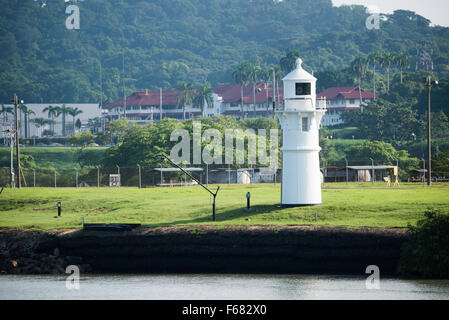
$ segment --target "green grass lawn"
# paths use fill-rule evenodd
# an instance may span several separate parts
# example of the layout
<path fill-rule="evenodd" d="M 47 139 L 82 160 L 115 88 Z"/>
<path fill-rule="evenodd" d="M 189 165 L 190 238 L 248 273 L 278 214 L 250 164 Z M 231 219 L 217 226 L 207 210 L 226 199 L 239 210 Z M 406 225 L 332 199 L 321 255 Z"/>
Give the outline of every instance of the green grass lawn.
<path fill-rule="evenodd" d="M 245 226 L 258 225 L 319 225 L 365 227 L 406 227 L 408 223 L 415 224 L 429 207 L 449 211 L 449 184 L 435 184 L 430 189 L 421 184 L 403 184 L 400 189 L 386 189 L 385 184 L 357 183 L 344 184 L 326 183 L 323 193 L 323 205 L 315 207 L 279 208 L 280 198 L 280 185 L 266 184 L 244 185 L 222 185 L 217 198 L 217 225 L 241 225 Z M 212 198 L 199 186 L 188 187 L 139 189 L 135 188 L 43 188 L 5 189 L 0 196 L 0 227 L 41 229 L 46 230 L 62 228 L 80 228 L 82 216 L 86 223 L 139 223 L 149 227 L 176 225 L 191 225 L 212 224 L 211 217 Z M 251 192 L 251 201 L 253 208 L 250 212 L 245 212 L 247 190 Z M 55 218 L 57 214 L 56 203 L 62 201 L 62 218 Z M 315 223 L 315 213 L 319 215 Z"/>

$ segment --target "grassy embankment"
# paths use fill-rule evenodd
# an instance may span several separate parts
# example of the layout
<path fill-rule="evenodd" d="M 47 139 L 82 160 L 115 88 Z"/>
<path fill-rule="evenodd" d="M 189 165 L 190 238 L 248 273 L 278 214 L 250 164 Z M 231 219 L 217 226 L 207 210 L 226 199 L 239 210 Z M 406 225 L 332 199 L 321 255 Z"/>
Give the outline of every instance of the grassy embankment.
<path fill-rule="evenodd" d="M 79 168 L 79 166 L 76 162 L 78 150 L 81 148 L 77 147 L 21 147 L 21 154 L 34 156 L 33 157 L 36 164 L 36 168 L 45 169 L 68 170 L 72 170 L 75 168 Z M 0 147 L 0 158 L 6 156 L 9 160 L 10 152 L 9 147 Z M 102 155 L 107 148 L 105 147 L 91 147 L 84 150 L 94 150 Z"/>
<path fill-rule="evenodd" d="M 280 196 L 280 185 L 267 184 L 251 185 L 222 185 L 217 200 L 217 226 L 232 225 L 250 226 L 255 225 L 316 225 L 366 227 L 405 227 L 423 217 L 425 211 L 430 208 L 449 210 L 449 184 L 436 184 L 430 189 L 421 184 L 403 184 L 400 189 L 387 189 L 383 183 L 368 183 L 332 184 L 326 183 L 326 187 L 323 191 L 323 205 L 315 207 L 291 208 L 279 208 Z M 190 187 L 137 189 L 139 188 L 58 188 L 26 188 L 19 190 L 5 189 L 0 197 L 0 227 L 41 229 L 46 230 L 61 228 L 80 228 L 82 216 L 86 223 L 139 223 L 149 227 L 176 225 L 198 225 L 213 224 L 211 220 L 211 200 L 209 195 L 198 186 Z M 251 201 L 253 208 L 249 213 L 245 211 L 246 202 L 245 195 L 247 191 L 251 191 Z M 57 214 L 56 205 L 57 201 L 62 201 L 62 218 L 54 218 Z M 315 223 L 315 212 L 319 220 Z"/>

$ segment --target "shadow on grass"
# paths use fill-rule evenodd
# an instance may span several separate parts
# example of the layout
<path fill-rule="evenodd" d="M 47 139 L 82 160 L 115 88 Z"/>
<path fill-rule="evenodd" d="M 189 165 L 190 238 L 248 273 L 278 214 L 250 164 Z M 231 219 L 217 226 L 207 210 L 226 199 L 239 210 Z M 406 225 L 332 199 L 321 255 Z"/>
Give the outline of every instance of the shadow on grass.
<path fill-rule="evenodd" d="M 216 222 L 227 221 L 237 219 L 249 219 L 253 216 L 260 214 L 265 214 L 286 209 L 286 208 L 279 205 L 256 205 L 252 206 L 250 211 L 245 210 L 246 208 L 225 209 L 217 210 L 216 215 Z M 144 227 L 153 227 L 172 226 L 188 224 L 193 224 L 206 223 L 208 222 L 213 223 L 212 216 L 212 205 L 210 211 L 210 215 L 206 215 L 196 218 L 179 220 L 165 223 L 145 224 L 141 225 Z"/>

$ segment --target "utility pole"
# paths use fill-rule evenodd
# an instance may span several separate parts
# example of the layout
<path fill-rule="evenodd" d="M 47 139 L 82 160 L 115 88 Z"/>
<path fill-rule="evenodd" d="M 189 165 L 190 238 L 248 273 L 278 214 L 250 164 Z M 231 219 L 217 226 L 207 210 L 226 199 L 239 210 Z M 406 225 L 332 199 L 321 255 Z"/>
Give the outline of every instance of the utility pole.
<path fill-rule="evenodd" d="M 15 119 L 15 131 L 16 153 L 17 159 L 16 157 L 17 177 L 17 186 L 20 190 L 21 186 L 21 178 L 20 173 L 21 175 L 20 156 L 20 152 L 19 143 L 20 145 L 19 136 L 19 131 L 18 112 L 18 108 L 19 100 L 16 94 L 15 93 L 12 102 L 14 103 Z M 23 103 L 23 100 L 21 100 L 21 103 Z"/>
<path fill-rule="evenodd" d="M 122 63 L 123 71 L 123 80 L 122 78 L 123 86 L 123 114 L 126 120 L 126 97 L 125 80 L 125 63 L 124 50 L 122 53 L 122 59 L 123 65 Z"/>
<path fill-rule="evenodd" d="M 427 184 L 429 187 L 432 183 L 431 178 L 431 124 L 431 88 L 433 84 L 438 85 L 438 81 L 434 80 L 435 81 L 432 81 L 430 76 L 427 76 L 426 80 L 425 78 L 425 82 L 427 89 L 428 93 L 427 102 L 427 143 L 428 153 Z"/>

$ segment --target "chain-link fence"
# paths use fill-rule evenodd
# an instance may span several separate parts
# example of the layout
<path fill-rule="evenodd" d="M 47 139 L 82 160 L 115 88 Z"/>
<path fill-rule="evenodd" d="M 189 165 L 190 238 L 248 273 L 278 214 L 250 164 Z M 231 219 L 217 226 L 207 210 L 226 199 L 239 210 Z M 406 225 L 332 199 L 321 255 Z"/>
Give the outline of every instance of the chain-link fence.
<path fill-rule="evenodd" d="M 177 168 L 158 168 L 141 166 L 131 167 L 118 167 L 112 168 L 97 167 L 86 169 L 60 170 L 35 168 L 35 169 L 22 168 L 21 177 L 22 186 L 27 187 L 117 187 L 139 187 L 143 188 L 163 186 L 180 186 L 193 185 L 197 184 L 197 180 L 204 184 L 234 184 L 238 183 L 242 184 L 257 183 L 277 183 L 281 181 L 282 172 L 281 169 L 264 168 L 235 168 L 229 167 L 225 168 L 193 167 L 182 168 L 188 173 L 183 172 Z M 0 186 L 11 187 L 11 168 L 0 168 Z M 15 180 L 17 184 L 17 172 L 16 172 Z M 191 179 L 190 175 L 194 177 L 195 179 Z"/>
<path fill-rule="evenodd" d="M 278 183 L 282 182 L 282 168 L 269 168 L 251 167 L 247 168 L 213 165 L 215 166 L 185 166 L 187 174 L 176 168 L 134 166 L 136 167 L 119 167 L 107 168 L 101 167 L 67 170 L 61 170 L 37 168 L 33 169 L 23 168 L 21 174 L 22 186 L 29 187 L 138 187 L 143 188 L 165 186 L 179 186 L 194 185 L 198 183 L 188 175 L 192 175 L 203 184 L 227 184 Z M 344 160 L 338 161 L 320 161 L 322 182 L 385 182 L 398 176 L 398 182 L 426 182 L 427 164 L 425 160 L 380 160 L 368 159 L 366 160 L 348 161 Z M 0 186 L 11 187 L 11 171 L 9 167 L 0 168 Z M 433 181 L 449 181 L 448 177 L 432 176 Z M 15 179 L 17 182 L 17 171 Z"/>

